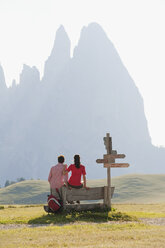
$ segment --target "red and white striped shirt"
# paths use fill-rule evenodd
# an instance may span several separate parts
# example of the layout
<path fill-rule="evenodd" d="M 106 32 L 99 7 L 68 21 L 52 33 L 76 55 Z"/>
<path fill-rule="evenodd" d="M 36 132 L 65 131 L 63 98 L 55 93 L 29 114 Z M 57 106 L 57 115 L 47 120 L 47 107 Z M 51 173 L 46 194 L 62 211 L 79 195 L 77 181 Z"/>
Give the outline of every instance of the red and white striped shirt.
<path fill-rule="evenodd" d="M 49 174 L 48 180 L 50 184 L 50 187 L 51 189 L 60 188 L 64 185 L 64 182 L 67 182 L 68 177 L 67 173 L 66 175 L 63 175 L 63 172 L 64 168 L 68 168 L 67 167 L 66 163 L 65 165 L 61 163 L 58 163 L 58 164 L 52 167 Z"/>

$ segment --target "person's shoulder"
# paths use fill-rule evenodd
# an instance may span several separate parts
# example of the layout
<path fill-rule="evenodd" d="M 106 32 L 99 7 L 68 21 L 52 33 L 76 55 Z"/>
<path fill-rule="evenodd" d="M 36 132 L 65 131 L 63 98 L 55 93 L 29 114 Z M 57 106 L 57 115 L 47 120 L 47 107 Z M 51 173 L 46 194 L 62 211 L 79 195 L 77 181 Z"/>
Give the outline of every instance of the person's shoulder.
<path fill-rule="evenodd" d="M 81 168 L 85 168 L 85 166 L 81 164 L 80 165 Z"/>
<path fill-rule="evenodd" d="M 62 163 L 58 163 L 58 164 L 54 166 L 57 168 L 66 168 L 67 166 L 67 165 Z"/>
<path fill-rule="evenodd" d="M 51 168 L 52 169 L 57 165 L 52 165 Z"/>
<path fill-rule="evenodd" d="M 70 164 L 69 167 L 69 168 L 73 168 L 74 166 L 74 164 Z"/>
<path fill-rule="evenodd" d="M 51 174 L 55 169 L 55 165 L 53 165 L 52 167 L 51 165 L 50 172 Z"/>
<path fill-rule="evenodd" d="M 54 168 L 58 167 L 59 164 L 55 164 L 57 165 L 54 165 L 50 168 L 52 169 L 56 169 Z"/>

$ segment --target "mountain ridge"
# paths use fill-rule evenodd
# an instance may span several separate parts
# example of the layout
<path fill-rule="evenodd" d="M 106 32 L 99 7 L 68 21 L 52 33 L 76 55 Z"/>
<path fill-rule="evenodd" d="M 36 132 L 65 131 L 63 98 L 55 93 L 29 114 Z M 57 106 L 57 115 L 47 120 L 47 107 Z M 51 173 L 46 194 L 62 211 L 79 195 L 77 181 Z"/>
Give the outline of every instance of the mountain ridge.
<path fill-rule="evenodd" d="M 105 177 L 107 171 L 100 165 L 96 165 L 96 159 L 102 157 L 105 152 L 103 138 L 108 131 L 112 137 L 113 148 L 120 153 L 125 153 L 127 158 L 122 161 L 129 162 L 131 166 L 127 169 L 112 169 L 113 176 L 131 173 L 165 173 L 165 169 L 163 165 L 165 152 L 164 148 L 159 148 L 152 145 L 144 110 L 143 100 L 136 85 L 123 64 L 116 49 L 103 30 L 100 25 L 93 23 L 82 30 L 80 38 L 72 58 L 70 56 L 70 41 L 63 27 L 59 28 L 54 45 L 53 50 L 45 63 L 45 73 L 42 80 L 39 79 L 39 73 L 37 68 L 24 65 L 20 78 L 20 84 L 14 86 L 8 89 L 5 97 L 0 99 L 0 173 L 0 180 L 2 185 L 6 179 L 13 180 L 19 177 L 30 178 L 37 178 L 46 179 L 51 166 L 57 163 L 57 155 L 64 154 L 66 158 L 66 162 L 70 164 L 75 153 L 80 154 L 82 162 L 86 167 L 89 178 L 96 178 Z"/>

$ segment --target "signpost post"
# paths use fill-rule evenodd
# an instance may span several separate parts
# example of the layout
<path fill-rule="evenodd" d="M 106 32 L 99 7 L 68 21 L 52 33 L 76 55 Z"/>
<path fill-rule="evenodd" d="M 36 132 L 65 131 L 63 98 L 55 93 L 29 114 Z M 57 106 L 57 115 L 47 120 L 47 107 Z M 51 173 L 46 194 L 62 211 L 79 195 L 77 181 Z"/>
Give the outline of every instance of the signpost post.
<path fill-rule="evenodd" d="M 114 168 L 130 167 L 128 163 L 115 163 L 115 159 L 124 158 L 125 158 L 125 155 L 123 154 L 117 154 L 117 151 L 113 150 L 112 149 L 112 137 L 111 139 L 109 132 L 108 134 L 107 132 L 106 137 L 103 138 L 104 142 L 107 152 L 108 153 L 103 156 L 103 159 L 97 159 L 96 162 L 99 163 L 103 163 L 105 168 L 107 168 L 107 206 L 111 211 L 111 170 L 109 169 Z"/>

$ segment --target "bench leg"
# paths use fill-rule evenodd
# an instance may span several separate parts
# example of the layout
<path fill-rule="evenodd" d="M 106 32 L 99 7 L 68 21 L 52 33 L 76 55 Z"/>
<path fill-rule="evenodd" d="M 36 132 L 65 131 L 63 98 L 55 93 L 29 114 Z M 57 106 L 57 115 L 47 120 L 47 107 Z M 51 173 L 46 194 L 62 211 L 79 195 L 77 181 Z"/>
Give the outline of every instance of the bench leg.
<path fill-rule="evenodd" d="M 64 186 L 60 189 L 62 190 L 62 195 L 63 207 L 64 211 L 66 208 L 66 190 L 67 190 L 65 186 Z"/>
<path fill-rule="evenodd" d="M 108 205 L 107 198 L 107 192 L 108 194 L 107 190 L 107 186 L 104 186 L 104 197 L 103 202 L 106 207 Z"/>

